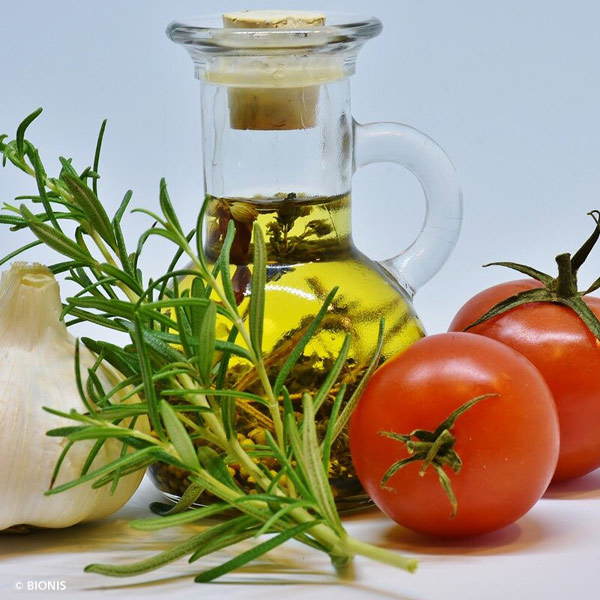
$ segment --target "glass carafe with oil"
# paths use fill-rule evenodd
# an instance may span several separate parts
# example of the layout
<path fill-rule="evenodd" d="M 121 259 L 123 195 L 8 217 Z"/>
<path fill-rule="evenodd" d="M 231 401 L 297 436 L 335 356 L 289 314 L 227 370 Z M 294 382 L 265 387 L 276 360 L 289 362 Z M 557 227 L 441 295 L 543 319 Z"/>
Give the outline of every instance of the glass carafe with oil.
<path fill-rule="evenodd" d="M 264 333 L 264 359 L 270 373 L 275 375 L 335 286 L 339 289 L 317 335 L 306 348 L 286 383 L 293 401 L 300 403 L 302 391 L 316 391 L 328 373 L 348 332 L 352 338 L 341 380 L 351 393 L 375 352 L 380 320 L 384 316 L 386 324 L 382 361 L 424 336 L 424 330 L 410 302 L 415 291 L 438 271 L 455 245 L 461 222 L 461 195 L 453 165 L 441 149 L 430 138 L 408 126 L 392 123 L 359 124 L 351 117 L 349 77 L 353 74 L 357 54 L 364 42 L 381 32 L 381 23 L 376 19 L 294 12 L 256 11 L 223 16 L 222 20 L 194 19 L 170 24 L 167 35 L 185 47 L 192 57 L 201 88 L 204 181 L 209 203 L 206 222 L 205 249 L 209 260 L 217 259 L 230 221 L 236 228 L 230 255 L 232 283 L 241 315 L 247 314 L 252 273 L 253 225 L 258 222 L 266 240 L 268 257 Z M 393 258 L 380 262 L 372 261 L 354 246 L 351 229 L 351 181 L 354 171 L 364 164 L 387 161 L 396 162 L 412 171 L 423 187 L 427 208 L 423 229 L 412 244 Z M 330 482 L 341 509 L 354 509 L 366 499 L 352 467 L 346 434 L 339 436 L 332 451 Z M 237 408 L 237 427 L 246 444 L 260 443 L 272 424 L 260 405 Z M 184 472 L 160 465 L 153 467 L 152 477 L 160 489 L 176 498 L 189 485 Z M 263 393 L 257 375 L 244 360 L 231 360 L 227 384 L 242 390 Z M 337 388 L 317 416 L 323 431 Z M 232 469 L 240 484 L 245 485 L 244 473 Z M 220 336 L 229 335 L 224 322 Z"/>

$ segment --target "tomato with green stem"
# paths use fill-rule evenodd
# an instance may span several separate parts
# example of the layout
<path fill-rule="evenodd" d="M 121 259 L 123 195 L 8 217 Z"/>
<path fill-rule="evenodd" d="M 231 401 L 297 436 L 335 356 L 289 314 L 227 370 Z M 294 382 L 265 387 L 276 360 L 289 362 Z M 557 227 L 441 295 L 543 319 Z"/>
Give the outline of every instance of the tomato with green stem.
<path fill-rule="evenodd" d="M 548 384 L 557 406 L 561 436 L 560 454 L 553 480 L 557 482 L 573 479 L 600 467 L 600 299 L 587 294 L 600 287 L 600 278 L 585 291 L 578 291 L 577 272 L 600 236 L 600 212 L 594 210 L 592 214 L 597 224 L 592 235 L 574 255 L 564 254 L 557 256 L 558 276 L 554 277 L 523 265 L 511 263 L 492 263 L 512 268 L 531 277 L 493 286 L 472 297 L 459 311 L 450 325 L 450 331 L 467 331 L 500 341 L 518 351 L 536 366 Z"/>
<path fill-rule="evenodd" d="M 552 396 L 542 376 L 528 360 L 504 344 L 483 337 L 465 333 L 450 333 L 424 337 L 402 353 L 387 361 L 371 378 L 353 414 L 350 425 L 350 444 L 352 456 L 360 481 L 377 506 L 398 523 L 420 533 L 446 537 L 459 537 L 486 533 L 510 524 L 525 514 L 544 493 L 555 469 L 559 448 L 558 418 Z"/>

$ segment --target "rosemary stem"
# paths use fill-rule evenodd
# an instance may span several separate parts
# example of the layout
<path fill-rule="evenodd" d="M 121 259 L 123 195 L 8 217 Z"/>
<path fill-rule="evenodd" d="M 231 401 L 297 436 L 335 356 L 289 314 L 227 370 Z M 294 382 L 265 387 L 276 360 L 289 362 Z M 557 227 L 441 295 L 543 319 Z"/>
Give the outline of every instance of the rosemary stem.
<path fill-rule="evenodd" d="M 252 459 L 243 448 L 237 439 L 235 438 L 230 441 L 230 448 L 234 456 L 240 463 L 252 476 L 255 480 L 265 491 L 269 488 L 271 481 L 257 466 Z"/>
<path fill-rule="evenodd" d="M 223 450 L 228 450 L 227 446 L 223 444 L 221 439 L 213 434 L 212 431 L 208 430 L 204 427 L 200 426 L 191 419 L 184 414 L 179 411 L 177 415 L 181 422 L 195 432 L 197 434 L 201 436 L 204 440 L 217 446 Z"/>
<path fill-rule="evenodd" d="M 317 523 L 310 531 L 312 536 L 327 549 L 328 552 L 338 557 L 343 557 L 352 558 L 352 551 L 345 547 L 345 541 L 340 534 L 333 529 L 330 525 L 323 523 Z M 238 493 L 220 482 L 204 471 L 198 474 L 204 479 L 209 479 L 213 492 L 227 502 L 235 504 L 240 511 L 247 512 L 251 514 L 253 509 L 262 511 L 269 506 L 266 502 L 259 500 L 240 503 L 236 503 L 236 500 L 244 496 L 242 493 Z M 315 517 L 309 513 L 306 509 L 299 507 L 289 511 L 287 516 L 295 520 L 298 524 L 315 521 Z M 364 545 L 369 548 L 373 548 L 368 545 Z"/>
<path fill-rule="evenodd" d="M 106 261 L 108 263 L 114 267 L 119 268 L 118 265 L 110 253 L 97 231 L 92 230 L 90 234 L 99 250 Z M 137 303 L 139 296 L 125 284 L 121 281 L 117 281 L 116 284 L 123 292 L 132 303 Z"/>
<path fill-rule="evenodd" d="M 160 446 L 166 448 L 165 444 L 158 439 L 150 435 L 136 429 L 127 428 L 127 430 L 132 437 L 148 442 L 156 446 Z M 124 428 L 118 425 L 113 424 L 109 421 L 99 420 L 90 420 L 91 423 L 104 427 L 108 427 L 117 430 L 123 430 Z"/>
<path fill-rule="evenodd" d="M 26 163 L 24 157 L 23 159 L 21 169 L 27 174 L 35 178 L 35 170 Z M 50 183 L 47 178 L 45 183 L 47 188 L 52 189 L 49 184 Z"/>
<path fill-rule="evenodd" d="M 285 449 L 283 424 L 279 407 L 279 403 L 275 397 L 272 386 L 267 373 L 262 355 L 258 355 L 254 352 L 252 352 L 254 364 L 263 388 L 267 397 L 269 412 L 272 419 L 278 445 L 281 449 Z M 249 333 L 241 318 L 238 315 L 235 320 L 235 324 L 238 329 L 247 347 L 252 351 L 252 344 Z"/>
<path fill-rule="evenodd" d="M 223 437 L 227 447 L 233 456 L 251 473 L 255 480 L 265 491 L 270 487 L 271 481 L 258 467 L 239 443 L 237 438 L 228 441 L 221 423 L 214 414 L 206 413 L 205 418 L 209 426 L 216 427 L 215 433 Z M 341 548 L 342 539 L 329 525 L 319 524 L 310 530 L 312 534 L 319 542 L 331 549 L 336 555 L 343 555 Z M 243 494 L 237 494 L 203 470 L 200 474 L 203 478 L 210 478 L 214 489 L 223 500 L 233 502 Z M 314 517 L 305 508 L 295 508 L 287 514 L 299 523 L 314 521 Z M 273 490 L 273 494 L 284 496 L 284 492 L 278 486 Z M 199 396 L 200 405 L 208 405 L 207 399 L 203 396 Z M 190 378 L 186 383 L 187 390 L 194 384 Z M 256 506 L 264 507 L 265 503 L 257 501 Z"/>
<path fill-rule="evenodd" d="M 246 469 L 265 491 L 269 488 L 271 482 L 258 467 L 251 458 L 244 450 L 236 438 L 228 439 L 222 423 L 215 414 L 211 412 L 204 413 L 204 418 L 209 430 L 214 436 L 212 441 L 222 448 L 229 451 Z M 193 391 L 198 389 L 193 379 L 188 375 L 180 375 L 177 383 L 187 390 Z M 192 403 L 208 408 L 212 408 L 205 395 L 191 394 L 189 396 Z"/>
<path fill-rule="evenodd" d="M 105 260 L 113 266 L 118 268 L 117 264 L 99 235 L 94 229 L 89 233 Z M 44 184 L 49 190 L 58 194 L 68 201 L 72 202 L 73 200 L 72 196 L 63 189 L 56 186 L 47 176 L 44 181 Z M 127 286 L 118 280 L 116 284 L 123 292 L 131 302 L 135 303 L 140 297 Z M 32 177 L 36 178 L 36 173 L 34 169 L 23 160 L 23 171 Z"/>
<path fill-rule="evenodd" d="M 224 427 L 216 415 L 212 412 L 205 412 L 203 417 L 209 428 L 217 438 L 221 440 L 220 445 L 225 446 L 227 445 L 227 438 Z M 212 409 L 206 397 L 202 394 L 190 394 L 191 403 L 207 408 Z M 179 379 L 184 388 L 191 391 L 198 389 L 193 380 L 189 375 L 182 375 L 179 375 Z"/>
<path fill-rule="evenodd" d="M 267 490 L 271 482 L 258 467 L 251 458 L 244 450 L 236 438 L 228 439 L 222 423 L 213 412 L 208 412 L 203 415 L 210 432 L 214 435 L 213 443 L 217 443 L 221 448 L 229 451 L 246 469 L 263 489 Z M 190 394 L 193 403 L 203 407 L 211 408 L 210 404 L 204 395 Z M 180 375 L 180 382 L 185 388 L 192 391 L 198 388 L 192 379 L 186 375 Z"/>
<path fill-rule="evenodd" d="M 344 546 L 350 554 L 358 554 L 388 565 L 403 569 L 412 573 L 417 569 L 418 563 L 417 559 L 404 556 L 383 548 L 371 545 L 351 537 L 346 537 L 343 542 Z"/>
<path fill-rule="evenodd" d="M 99 234 L 94 230 L 92 228 L 90 235 L 106 261 L 108 263 L 115 267 L 118 266 L 116 262 L 111 255 Z"/>
<path fill-rule="evenodd" d="M 211 492 L 226 502 L 233 504 L 240 510 L 251 514 L 258 510 L 262 511 L 268 507 L 267 503 L 260 500 L 237 503 L 238 499 L 244 497 L 243 492 L 237 492 L 222 483 L 205 470 L 192 470 L 192 473 L 210 482 Z M 318 523 L 311 530 L 311 535 L 331 553 L 337 557 L 344 557 L 351 558 L 354 551 L 351 546 L 347 546 L 346 540 L 328 524 Z M 127 431 L 134 437 L 144 440 L 162 448 L 165 452 L 179 460 L 181 458 L 171 443 L 160 440 L 138 430 L 128 428 Z M 299 507 L 289 511 L 288 516 L 300 524 L 314 521 L 315 517 L 303 508 Z M 236 458 L 240 459 L 251 468 L 260 472 L 243 448 L 234 442 L 230 446 L 230 450 L 235 450 Z M 89 418 L 88 422 L 116 429 L 121 431 L 124 427 L 101 420 Z M 365 544 L 365 549 L 356 552 L 367 556 L 372 555 L 377 549 Z M 398 566 L 398 562 L 401 557 L 397 557 L 396 562 L 391 563 L 389 558 L 387 562 Z M 277 488 L 273 492 L 278 495 L 285 495 Z M 267 477 L 260 475 L 264 479 L 266 484 Z M 391 556 L 398 556 L 390 552 Z"/>
<path fill-rule="evenodd" d="M 239 314 L 236 307 L 231 305 L 224 291 L 215 278 L 204 266 L 198 258 L 184 237 L 178 234 L 181 245 L 186 253 L 191 259 L 197 269 L 199 269 L 203 276 L 218 296 L 230 318 L 233 321 L 252 356 L 252 361 L 256 369 L 267 398 L 269 411 L 274 426 L 277 443 L 282 450 L 285 448 L 284 431 L 278 402 L 275 396 L 265 368 L 263 357 L 254 352 L 251 339 L 250 334 Z"/>

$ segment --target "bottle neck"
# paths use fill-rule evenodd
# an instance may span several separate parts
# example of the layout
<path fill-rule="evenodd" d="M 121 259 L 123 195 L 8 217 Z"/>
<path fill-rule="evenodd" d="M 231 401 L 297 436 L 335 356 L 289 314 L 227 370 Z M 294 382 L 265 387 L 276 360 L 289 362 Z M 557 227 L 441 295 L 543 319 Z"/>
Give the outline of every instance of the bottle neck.
<path fill-rule="evenodd" d="M 300 88 L 265 89 L 259 88 L 239 88 L 201 81 L 202 126 L 203 134 L 203 165 L 206 194 L 222 198 L 250 198 L 295 194 L 300 197 L 332 197 L 350 192 L 352 171 L 352 119 L 350 111 L 350 93 L 349 78 L 344 78 L 328 83 Z M 268 110 L 268 102 L 273 100 L 278 111 L 287 102 L 294 106 L 291 112 L 279 118 L 275 112 Z M 264 114 L 272 121 L 265 124 Z"/>

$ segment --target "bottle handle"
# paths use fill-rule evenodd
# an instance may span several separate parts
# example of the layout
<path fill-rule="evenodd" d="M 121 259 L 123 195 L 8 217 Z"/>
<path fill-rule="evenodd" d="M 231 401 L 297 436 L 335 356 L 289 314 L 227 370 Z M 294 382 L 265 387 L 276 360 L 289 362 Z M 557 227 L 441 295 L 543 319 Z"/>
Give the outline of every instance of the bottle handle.
<path fill-rule="evenodd" d="M 411 296 L 437 273 L 454 249 L 460 231 L 462 216 L 462 194 L 454 166 L 442 148 L 425 134 L 407 125 L 395 123 L 382 123 L 360 124 L 354 121 L 354 170 L 369 164 L 383 162 L 392 162 L 403 166 L 416 176 L 425 192 L 426 212 L 421 231 L 412 244 L 395 256 L 378 262 Z"/>

